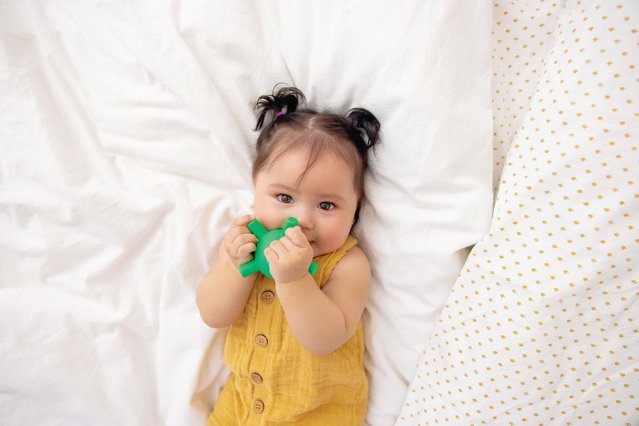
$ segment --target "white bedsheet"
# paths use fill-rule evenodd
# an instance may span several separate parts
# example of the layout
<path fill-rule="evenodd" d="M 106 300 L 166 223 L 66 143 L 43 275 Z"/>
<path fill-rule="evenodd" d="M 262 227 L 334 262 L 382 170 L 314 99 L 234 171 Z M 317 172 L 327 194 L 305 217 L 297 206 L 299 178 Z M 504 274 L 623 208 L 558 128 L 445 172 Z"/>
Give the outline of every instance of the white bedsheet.
<path fill-rule="evenodd" d="M 491 205 L 490 2 L 440 1 L 374 2 L 266 2 L 148 1 L 136 2 L 8 0 L 0 3 L 0 398 L 0 423 L 7 425 L 41 424 L 52 425 L 198 425 L 205 419 L 227 374 L 221 356 L 225 330 L 211 331 L 200 321 L 194 301 L 194 288 L 206 272 L 229 220 L 251 209 L 250 167 L 255 136 L 252 102 L 279 82 L 294 84 L 306 93 L 311 107 L 341 112 L 358 105 L 373 110 L 382 123 L 384 139 L 373 160 L 367 184 L 368 198 L 357 233 L 374 266 L 374 281 L 370 304 L 364 318 L 371 393 L 368 423 L 390 425 L 398 415 L 423 342 L 431 331 L 467 254 L 465 248 L 479 240 L 489 228 Z"/>

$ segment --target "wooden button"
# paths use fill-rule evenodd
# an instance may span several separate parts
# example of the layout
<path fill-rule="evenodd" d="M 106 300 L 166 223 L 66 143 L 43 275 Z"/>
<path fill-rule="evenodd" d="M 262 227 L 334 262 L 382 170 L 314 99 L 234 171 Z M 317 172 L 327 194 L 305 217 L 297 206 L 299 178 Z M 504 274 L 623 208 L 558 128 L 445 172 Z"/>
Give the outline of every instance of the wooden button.
<path fill-rule="evenodd" d="M 261 375 L 259 373 L 255 372 L 254 372 L 250 374 L 251 379 L 254 384 L 259 384 L 263 383 L 263 379 Z"/>
<path fill-rule="evenodd" d="M 267 347 L 268 343 L 268 340 L 266 336 L 262 334 L 259 334 L 255 336 L 255 342 L 258 346 L 263 347 Z"/>
<path fill-rule="evenodd" d="M 253 402 L 253 411 L 254 409 L 255 413 L 260 414 L 263 412 L 265 407 L 263 401 L 262 401 L 258 399 Z"/>
<path fill-rule="evenodd" d="M 264 303 L 269 304 L 270 304 L 274 301 L 275 297 L 275 295 L 272 291 L 268 290 L 267 290 L 261 293 L 261 299 Z"/>

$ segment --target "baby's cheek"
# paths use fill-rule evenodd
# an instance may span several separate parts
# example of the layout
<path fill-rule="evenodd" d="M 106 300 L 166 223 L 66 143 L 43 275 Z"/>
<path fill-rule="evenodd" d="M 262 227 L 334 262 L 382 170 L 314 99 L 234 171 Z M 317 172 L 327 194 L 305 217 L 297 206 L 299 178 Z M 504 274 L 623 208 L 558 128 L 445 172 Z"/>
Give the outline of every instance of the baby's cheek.
<path fill-rule="evenodd" d="M 348 232 L 334 232 L 327 236 L 326 244 L 327 248 L 327 252 L 335 251 L 343 245 L 346 240 L 348 236 Z"/>

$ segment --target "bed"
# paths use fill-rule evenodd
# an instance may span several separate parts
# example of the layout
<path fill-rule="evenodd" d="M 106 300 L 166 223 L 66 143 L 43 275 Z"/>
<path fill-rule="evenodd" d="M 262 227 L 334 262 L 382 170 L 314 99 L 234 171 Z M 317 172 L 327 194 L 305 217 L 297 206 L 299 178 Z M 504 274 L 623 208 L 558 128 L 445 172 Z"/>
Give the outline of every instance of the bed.
<path fill-rule="evenodd" d="M 373 287 L 364 317 L 370 397 L 367 424 L 637 424 L 639 420 L 639 317 L 638 149 L 637 74 L 639 5 L 632 1 L 487 2 L 409 0 L 389 6 L 386 2 L 246 2 L 163 1 L 151 2 L 60 1 L 46 2 L 6 0 L 0 6 L 0 424 L 88 425 L 203 425 L 228 374 L 221 358 L 226 330 L 211 330 L 199 319 L 193 291 L 210 266 L 229 220 L 252 209 L 250 169 L 255 138 L 253 102 L 280 82 L 299 86 L 315 109 L 342 112 L 357 105 L 370 109 L 382 122 L 383 140 L 371 161 L 361 219 L 354 231 L 373 266 Z"/>

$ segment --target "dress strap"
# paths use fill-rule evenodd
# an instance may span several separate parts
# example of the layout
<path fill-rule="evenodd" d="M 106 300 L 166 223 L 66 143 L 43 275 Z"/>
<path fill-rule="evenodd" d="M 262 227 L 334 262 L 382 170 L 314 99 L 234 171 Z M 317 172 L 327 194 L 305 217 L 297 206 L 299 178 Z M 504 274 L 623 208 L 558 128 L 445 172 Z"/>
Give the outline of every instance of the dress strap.
<path fill-rule="evenodd" d="M 326 283 L 327 283 L 336 265 L 346 254 L 351 248 L 355 247 L 358 243 L 357 239 L 350 234 L 344 244 L 336 250 L 320 257 L 315 260 L 318 265 L 318 272 L 316 276 L 316 281 L 321 289 Z"/>

